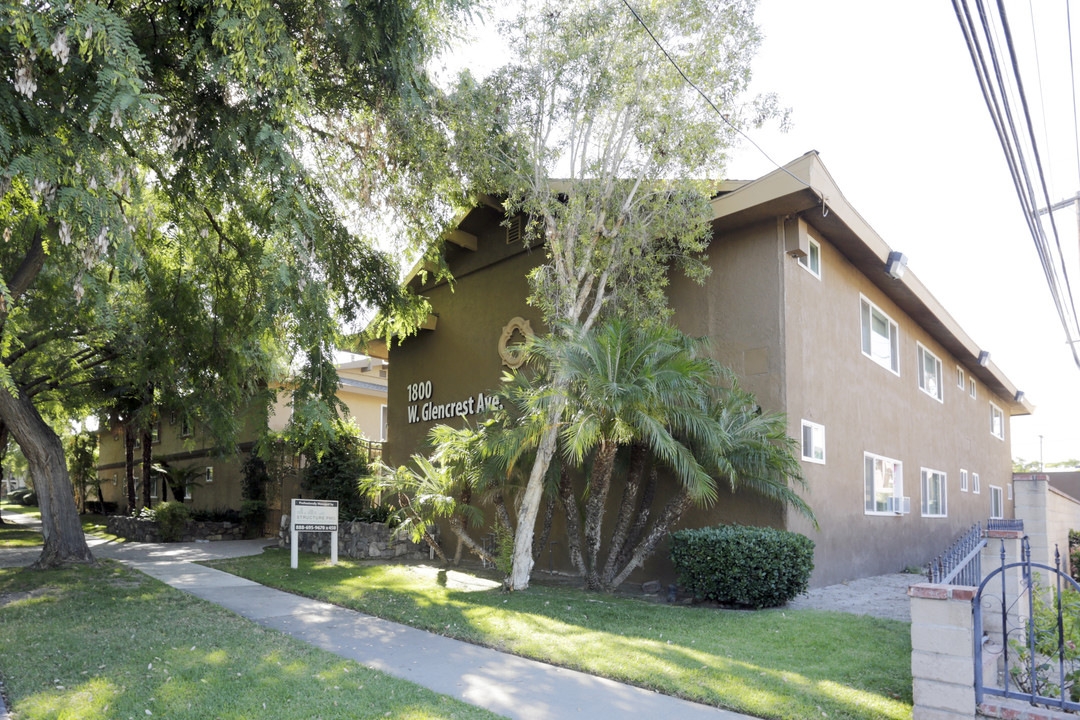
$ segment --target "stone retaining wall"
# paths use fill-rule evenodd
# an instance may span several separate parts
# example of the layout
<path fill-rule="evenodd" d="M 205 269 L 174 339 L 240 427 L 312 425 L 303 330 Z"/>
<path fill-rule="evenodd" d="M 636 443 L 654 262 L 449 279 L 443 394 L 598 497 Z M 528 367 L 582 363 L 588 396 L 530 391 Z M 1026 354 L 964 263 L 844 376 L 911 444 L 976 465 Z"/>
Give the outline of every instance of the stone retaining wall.
<path fill-rule="evenodd" d="M 112 534 L 137 542 L 163 542 L 156 522 L 124 516 L 108 516 L 105 523 L 107 530 Z M 180 541 L 185 542 L 200 540 L 240 540 L 245 538 L 243 526 L 239 523 L 202 521 L 189 521 Z"/>
<path fill-rule="evenodd" d="M 414 543 L 406 539 L 396 539 L 392 537 L 392 530 L 384 523 L 347 522 L 339 524 L 338 535 L 338 554 L 356 559 L 429 559 L 429 552 L 426 545 Z M 298 540 L 300 551 L 318 554 L 329 555 L 331 534 L 327 532 L 300 532 Z M 289 515 L 282 515 L 278 536 L 279 548 L 289 548 L 291 535 L 289 528 Z"/>

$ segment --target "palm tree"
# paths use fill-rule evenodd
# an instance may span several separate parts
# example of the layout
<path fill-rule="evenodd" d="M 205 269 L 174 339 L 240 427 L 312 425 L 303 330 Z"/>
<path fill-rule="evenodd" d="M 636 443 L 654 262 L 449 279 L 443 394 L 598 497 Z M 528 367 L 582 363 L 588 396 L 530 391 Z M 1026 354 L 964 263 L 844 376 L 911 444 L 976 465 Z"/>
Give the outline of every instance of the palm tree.
<path fill-rule="evenodd" d="M 163 476 L 175 500 L 182 502 L 186 499 L 188 488 L 198 487 L 201 483 L 197 482 L 202 475 L 202 468 L 194 465 L 180 466 L 171 466 L 167 463 L 152 465 L 153 474 Z M 165 500 L 164 493 L 162 499 Z"/>
<path fill-rule="evenodd" d="M 718 499 L 718 481 L 724 478 L 733 489 L 752 489 L 769 498 L 792 506 L 812 519 L 812 511 L 790 486 L 805 483 L 783 415 L 759 413 L 752 396 L 738 389 L 731 372 L 705 355 L 706 341 L 691 338 L 666 325 L 643 326 L 613 319 L 585 332 L 570 329 L 534 343 L 532 354 L 549 376 L 556 372 L 565 380 L 563 398 L 566 405 L 560 436 L 565 461 L 587 469 L 583 528 L 578 532 L 580 511 L 568 477 L 564 477 L 559 489 L 567 515 L 570 554 L 590 589 L 613 590 L 643 562 L 691 504 L 708 506 Z M 623 493 L 606 549 L 603 540 L 604 514 L 619 454 L 626 456 L 627 466 Z M 678 487 L 650 524 L 653 502 L 661 474 L 672 476 Z M 552 384 L 535 391 L 536 403 L 551 402 Z"/>

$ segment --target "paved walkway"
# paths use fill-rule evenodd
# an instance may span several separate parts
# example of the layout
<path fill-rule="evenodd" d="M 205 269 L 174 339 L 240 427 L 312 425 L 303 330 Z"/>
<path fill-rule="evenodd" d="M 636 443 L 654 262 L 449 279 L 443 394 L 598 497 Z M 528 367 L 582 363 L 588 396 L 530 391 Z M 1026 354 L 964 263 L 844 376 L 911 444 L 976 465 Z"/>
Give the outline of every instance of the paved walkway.
<path fill-rule="evenodd" d="M 88 536 L 95 556 L 113 558 L 177 588 L 224 607 L 263 626 L 273 628 L 328 651 L 511 718 L 526 720 L 543 720 L 572 717 L 669 717 L 690 720 L 751 720 L 746 716 L 686 701 L 609 680 L 476 646 L 277 590 L 229 574 L 191 563 L 198 560 L 259 554 L 267 544 L 267 540 L 164 544 L 116 543 Z M 39 551 L 26 552 L 21 550 L 0 550 L 0 566 L 31 564 Z M 25 519 L 6 512 L 4 518 L 19 521 Z M 8 719 L 0 700 L 0 720 Z"/>

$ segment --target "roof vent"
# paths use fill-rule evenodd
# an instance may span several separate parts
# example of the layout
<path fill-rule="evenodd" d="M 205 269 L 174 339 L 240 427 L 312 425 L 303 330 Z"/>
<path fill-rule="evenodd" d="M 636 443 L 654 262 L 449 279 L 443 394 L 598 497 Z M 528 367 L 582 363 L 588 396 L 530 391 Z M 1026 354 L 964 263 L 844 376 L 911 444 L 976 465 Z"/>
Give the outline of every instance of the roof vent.
<path fill-rule="evenodd" d="M 506 243 L 510 244 L 522 241 L 524 232 L 524 217 L 521 213 L 509 219 L 507 226 Z"/>

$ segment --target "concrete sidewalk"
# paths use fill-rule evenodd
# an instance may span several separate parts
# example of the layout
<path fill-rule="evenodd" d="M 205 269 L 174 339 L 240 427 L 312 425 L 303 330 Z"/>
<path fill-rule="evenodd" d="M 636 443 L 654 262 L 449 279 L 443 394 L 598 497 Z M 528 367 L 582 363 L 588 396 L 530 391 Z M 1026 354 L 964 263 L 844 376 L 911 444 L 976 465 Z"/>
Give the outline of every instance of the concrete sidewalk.
<path fill-rule="evenodd" d="M 191 563 L 201 560 L 259 554 L 268 540 L 165 544 L 115 543 L 87 536 L 96 556 L 116 559 L 167 584 L 224 607 L 263 626 L 273 628 L 338 655 L 511 718 L 542 720 L 571 717 L 673 717 L 683 719 L 750 720 L 747 716 L 697 704 L 620 683 L 473 645 L 274 589 L 229 574 Z M 0 550 L 0 566 L 6 565 L 10 551 Z"/>

